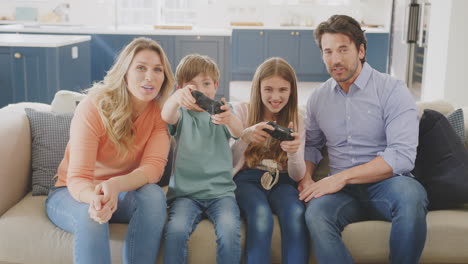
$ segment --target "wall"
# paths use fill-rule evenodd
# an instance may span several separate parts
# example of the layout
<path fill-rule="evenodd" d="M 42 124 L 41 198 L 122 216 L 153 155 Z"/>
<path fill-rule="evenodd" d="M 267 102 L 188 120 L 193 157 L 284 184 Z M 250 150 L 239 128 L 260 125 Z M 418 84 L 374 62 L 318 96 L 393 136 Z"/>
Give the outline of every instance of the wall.
<path fill-rule="evenodd" d="M 440 99 L 444 99 L 452 103 L 456 106 L 464 106 L 468 105 L 468 88 L 466 84 L 466 65 L 468 61 L 468 51 L 465 44 L 468 43 L 468 36 L 466 28 L 468 24 L 468 16 L 465 14 L 468 9 L 468 1 L 462 0 L 432 0 L 431 15 L 427 53 L 423 83 L 422 96 L 422 101 L 428 101 Z"/>

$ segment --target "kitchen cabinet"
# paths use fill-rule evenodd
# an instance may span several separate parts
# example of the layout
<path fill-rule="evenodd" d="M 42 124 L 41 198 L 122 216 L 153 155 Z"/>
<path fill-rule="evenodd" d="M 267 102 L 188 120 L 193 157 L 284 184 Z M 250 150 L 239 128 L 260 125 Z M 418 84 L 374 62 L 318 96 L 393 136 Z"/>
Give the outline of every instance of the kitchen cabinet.
<path fill-rule="evenodd" d="M 234 29 L 232 33 L 232 52 L 231 56 L 232 80 L 244 80 L 251 81 L 257 67 L 266 59 L 270 57 L 281 57 L 288 61 L 295 70 L 299 81 L 309 81 L 322 82 L 330 77 L 323 62 L 320 50 L 315 42 L 313 34 L 313 30 L 264 30 Z M 368 40 L 367 60 L 369 64 L 379 71 L 383 72 L 387 72 L 388 57 L 389 51 L 389 34 L 385 33 L 367 33 L 366 36 Z"/>
<path fill-rule="evenodd" d="M 110 69 L 121 50 L 135 38 L 142 37 L 139 35 L 113 34 L 93 34 L 91 42 L 91 59 L 92 81 L 100 81 L 104 79 L 106 72 Z M 173 36 L 157 35 L 153 35 L 151 36 L 146 36 L 156 41 L 161 45 L 169 59 L 170 60 L 172 69 L 174 69 L 174 63 L 171 59 L 173 56 Z"/>
<path fill-rule="evenodd" d="M 220 75 L 219 86 L 215 97 L 218 100 L 224 96 L 229 101 L 229 90 L 230 72 L 228 68 L 230 45 L 229 37 L 219 36 L 175 36 L 175 66 L 179 63 L 183 57 L 189 54 L 196 53 L 208 56 L 214 60 L 218 66 L 220 71 Z"/>
<path fill-rule="evenodd" d="M 57 91 L 63 89 L 75 91 L 79 91 L 90 86 L 90 50 L 89 37 L 80 36 L 79 38 L 87 40 L 78 41 L 72 36 L 65 36 L 57 38 L 52 38 L 48 35 L 37 36 L 31 35 L 26 35 L 2 34 L 0 37 L 0 54 L 1 60 L 0 67 L 0 85 L 2 88 L 1 93 L 0 108 L 8 104 L 26 101 L 31 102 L 37 102 L 50 104 L 54 96 Z M 69 43 L 71 39 L 75 39 L 73 43 L 60 45 L 53 41 Z"/>
<path fill-rule="evenodd" d="M 240 30 L 234 29 L 232 35 L 232 59 L 231 63 L 233 80 L 252 80 L 256 68 L 266 59 L 272 57 L 280 57 L 286 60 L 295 70 L 299 81 L 322 81 L 327 79 L 328 75 L 322 62 L 320 52 L 314 41 L 312 30 Z"/>

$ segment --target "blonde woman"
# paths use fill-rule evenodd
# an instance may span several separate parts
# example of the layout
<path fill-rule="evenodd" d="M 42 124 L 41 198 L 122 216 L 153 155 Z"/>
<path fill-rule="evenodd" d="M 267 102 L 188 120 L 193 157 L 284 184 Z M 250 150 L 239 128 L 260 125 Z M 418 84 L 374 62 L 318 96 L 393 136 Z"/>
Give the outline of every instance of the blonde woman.
<path fill-rule="evenodd" d="M 270 252 L 273 227 L 273 213 L 278 216 L 281 229 L 282 253 L 282 263 L 306 263 L 308 258 L 308 241 L 307 230 L 304 220 L 304 204 L 298 199 L 297 182 L 303 178 L 305 172 L 304 149 L 305 138 L 304 134 L 303 119 L 298 110 L 297 85 L 296 77 L 293 68 L 284 60 L 280 58 L 270 58 L 260 65 L 257 69 L 252 83 L 250 103 L 243 103 L 236 106 L 235 111 L 246 128 L 241 137 L 231 147 L 233 154 L 234 167 L 233 172 L 237 188 L 235 192 L 236 198 L 242 214 L 246 221 L 247 227 L 245 251 L 246 263 L 270 263 Z M 273 120 L 279 125 L 290 128 L 294 130 L 292 141 L 280 141 L 271 137 L 264 129 L 273 130 L 272 126 L 266 123 Z"/>
<path fill-rule="evenodd" d="M 170 142 L 165 122 L 161 118 L 161 106 L 171 93 L 174 83 L 174 79 L 169 62 L 161 46 L 151 39 L 139 38 L 134 40 L 124 48 L 103 81 L 89 89 L 87 98 L 78 105 L 71 124 L 69 141 L 62 161 L 58 169 L 56 186 L 50 193 L 46 203 L 47 214 L 51 221 L 62 229 L 74 233 L 74 263 L 111 263 L 109 240 L 109 222 L 129 223 L 123 249 L 123 263 L 155 263 L 166 215 L 166 196 L 157 184 L 161 177 L 167 161 Z"/>

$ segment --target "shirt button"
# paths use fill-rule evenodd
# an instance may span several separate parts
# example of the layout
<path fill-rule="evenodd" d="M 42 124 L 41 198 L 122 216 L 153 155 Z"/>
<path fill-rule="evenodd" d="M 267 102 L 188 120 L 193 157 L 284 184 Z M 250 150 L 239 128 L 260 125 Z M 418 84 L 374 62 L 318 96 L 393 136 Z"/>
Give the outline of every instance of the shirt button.
<path fill-rule="evenodd" d="M 352 162 L 354 163 L 355 162 L 355 158 L 352 158 Z"/>
<path fill-rule="evenodd" d="M 352 118 L 349 116 L 347 116 L 347 119 L 350 120 Z"/>
<path fill-rule="evenodd" d="M 350 135 L 349 134 L 348 139 L 351 139 L 353 137 Z"/>

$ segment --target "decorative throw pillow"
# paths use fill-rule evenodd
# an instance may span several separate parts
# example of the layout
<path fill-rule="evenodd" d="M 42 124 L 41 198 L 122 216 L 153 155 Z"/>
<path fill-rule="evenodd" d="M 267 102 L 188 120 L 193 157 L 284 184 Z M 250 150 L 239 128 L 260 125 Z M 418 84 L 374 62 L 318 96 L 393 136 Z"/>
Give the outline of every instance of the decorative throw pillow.
<path fill-rule="evenodd" d="M 465 135 L 464 118 L 464 114 L 462 108 L 458 109 L 446 116 L 449 122 L 454 129 L 457 134 L 460 138 L 463 143 L 465 140 Z"/>
<path fill-rule="evenodd" d="M 39 195 L 47 195 L 50 189 L 55 183 L 54 177 L 58 167 L 64 156 L 65 149 L 69 139 L 69 131 L 73 113 L 57 113 L 36 111 L 27 107 L 25 111 L 30 122 L 32 142 L 31 145 L 32 184 L 32 194 L 36 196 Z"/>
<path fill-rule="evenodd" d="M 74 112 L 78 103 L 86 97 L 86 95 L 84 94 L 72 91 L 64 90 L 59 90 L 55 95 L 53 100 L 51 104 L 51 111 L 54 112 L 59 113 Z"/>
<path fill-rule="evenodd" d="M 429 201 L 429 209 L 433 210 L 453 208 L 468 202 L 468 151 L 445 116 L 437 111 L 425 109 L 420 121 L 419 136 L 419 143 L 414 170 L 412 172 L 426 189 Z"/>

